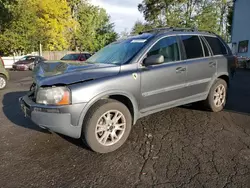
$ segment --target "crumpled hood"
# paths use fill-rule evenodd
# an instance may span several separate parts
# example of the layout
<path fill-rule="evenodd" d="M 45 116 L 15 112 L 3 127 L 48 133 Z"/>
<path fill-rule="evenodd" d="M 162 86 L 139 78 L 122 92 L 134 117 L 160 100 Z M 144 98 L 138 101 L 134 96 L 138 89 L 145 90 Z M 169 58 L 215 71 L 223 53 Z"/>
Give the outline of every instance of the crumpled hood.
<path fill-rule="evenodd" d="M 77 62 L 78 63 L 59 61 L 46 61 L 41 63 L 35 68 L 33 78 L 34 78 L 34 82 L 39 86 L 45 86 L 58 85 L 60 84 L 65 85 L 72 84 L 78 82 L 105 77 L 116 75 L 120 72 L 120 66 L 108 64 L 88 63 L 87 62 L 83 63 Z"/>

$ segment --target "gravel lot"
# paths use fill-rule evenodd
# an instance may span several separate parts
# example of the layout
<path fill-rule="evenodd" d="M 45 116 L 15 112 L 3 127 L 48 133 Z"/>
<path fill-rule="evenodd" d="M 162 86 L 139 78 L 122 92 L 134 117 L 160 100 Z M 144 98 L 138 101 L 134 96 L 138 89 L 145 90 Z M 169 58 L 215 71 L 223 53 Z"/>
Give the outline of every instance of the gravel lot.
<path fill-rule="evenodd" d="M 31 82 L 31 72 L 11 72 L 12 79 L 9 84 L 8 88 L 0 93 L 1 106 L 0 113 L 0 187 L 101 187 L 181 187 L 250 187 L 250 71 L 240 70 L 232 82 L 227 107 L 223 112 L 217 113 L 202 111 L 193 107 L 180 107 L 167 110 L 142 119 L 134 126 L 128 141 L 121 149 L 109 154 L 97 154 L 90 151 L 79 141 L 63 136 L 45 131 L 36 126 L 22 115 L 18 103 L 18 98 L 26 93 Z"/>

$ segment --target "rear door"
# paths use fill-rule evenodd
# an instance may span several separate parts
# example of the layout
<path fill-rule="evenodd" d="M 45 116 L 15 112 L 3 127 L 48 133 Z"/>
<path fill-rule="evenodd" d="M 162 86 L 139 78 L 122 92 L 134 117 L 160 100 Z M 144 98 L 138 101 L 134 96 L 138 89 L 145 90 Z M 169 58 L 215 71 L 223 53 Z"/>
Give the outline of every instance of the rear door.
<path fill-rule="evenodd" d="M 185 87 L 186 71 L 186 67 L 185 63 L 181 61 L 178 41 L 176 36 L 170 36 L 161 39 L 155 43 L 146 55 L 146 57 L 159 54 L 164 56 L 164 63 L 159 65 L 154 65 L 146 67 L 141 67 L 141 93 L 140 108 L 142 113 L 149 111 L 158 109 L 163 108 L 167 106 L 172 102 L 177 101 L 185 96 Z"/>
<path fill-rule="evenodd" d="M 217 77 L 221 75 L 226 75 L 230 72 L 230 68 L 234 61 L 235 60 L 230 50 L 231 49 L 228 49 L 222 40 L 216 36 L 204 36 L 205 41 L 206 40 L 210 47 L 212 51 L 214 60 L 217 64 L 217 71 L 218 75 Z"/>
<path fill-rule="evenodd" d="M 197 99 L 201 97 L 201 98 L 205 96 L 205 93 L 210 83 L 212 78 L 216 73 L 216 63 L 215 59 L 211 57 L 211 53 L 207 44 L 206 43 L 200 36 L 196 35 L 182 35 L 181 34 L 180 39 L 182 41 L 183 47 L 184 52 L 187 66 L 187 80 L 186 85 L 187 89 L 186 93 L 187 97 L 190 96 L 197 97 Z"/>

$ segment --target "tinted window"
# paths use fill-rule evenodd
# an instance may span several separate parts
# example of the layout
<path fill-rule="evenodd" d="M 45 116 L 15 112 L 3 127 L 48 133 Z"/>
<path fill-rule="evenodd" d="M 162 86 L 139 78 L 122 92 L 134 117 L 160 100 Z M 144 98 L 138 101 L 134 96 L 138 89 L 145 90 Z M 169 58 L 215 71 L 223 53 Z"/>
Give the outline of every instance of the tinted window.
<path fill-rule="evenodd" d="M 86 58 L 87 59 L 91 57 L 91 55 L 89 54 L 85 54 Z"/>
<path fill-rule="evenodd" d="M 159 54 L 164 56 L 165 62 L 169 62 L 176 61 L 180 60 L 179 56 L 179 52 L 178 45 L 176 37 L 167 37 L 163 39 L 162 39 L 155 44 L 148 53 L 147 56 L 155 55 Z"/>
<path fill-rule="evenodd" d="M 209 37 L 205 36 L 205 38 L 208 42 L 212 50 L 214 55 L 218 55 L 227 54 L 227 51 L 225 47 L 221 41 L 216 37 Z"/>
<path fill-rule="evenodd" d="M 238 51 L 240 53 L 244 53 L 248 52 L 248 45 L 249 41 L 247 40 L 243 41 L 241 41 L 239 42 Z"/>
<path fill-rule="evenodd" d="M 181 36 L 181 39 L 184 45 L 185 51 L 186 51 L 186 55 L 187 59 L 199 58 L 204 57 L 202 48 L 199 37 L 197 36 L 188 35 L 186 36 Z"/>
<path fill-rule="evenodd" d="M 201 39 L 204 50 L 204 52 L 206 57 L 209 56 L 210 56 L 209 51 L 207 46 L 203 40 L 202 41 Z"/>
<path fill-rule="evenodd" d="M 68 54 L 64 56 L 61 60 L 78 60 L 79 58 L 79 54 Z"/>

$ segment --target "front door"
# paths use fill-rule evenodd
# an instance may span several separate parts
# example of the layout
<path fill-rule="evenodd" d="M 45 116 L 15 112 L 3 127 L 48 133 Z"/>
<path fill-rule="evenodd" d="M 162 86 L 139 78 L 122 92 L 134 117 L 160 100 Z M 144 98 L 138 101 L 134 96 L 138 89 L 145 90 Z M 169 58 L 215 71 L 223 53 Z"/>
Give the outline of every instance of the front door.
<path fill-rule="evenodd" d="M 149 57 L 149 56 L 159 54 L 164 56 L 164 63 L 159 65 L 154 65 L 146 67 L 141 68 L 141 93 L 140 108 L 142 113 L 160 108 L 166 107 L 170 103 L 179 102 L 177 101 L 185 96 L 185 90 L 186 68 L 186 64 L 180 61 L 180 54 L 179 47 L 176 36 L 170 36 L 159 40 L 149 51 L 146 56 Z"/>

